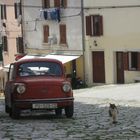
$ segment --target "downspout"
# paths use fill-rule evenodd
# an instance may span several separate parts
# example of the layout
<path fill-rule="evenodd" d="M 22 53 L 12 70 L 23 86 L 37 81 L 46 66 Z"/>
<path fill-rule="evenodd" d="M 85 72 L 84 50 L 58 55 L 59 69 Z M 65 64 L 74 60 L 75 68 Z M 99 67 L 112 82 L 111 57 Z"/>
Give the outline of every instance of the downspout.
<path fill-rule="evenodd" d="M 85 82 L 86 85 L 86 80 L 85 67 L 85 34 L 84 25 L 85 27 L 84 20 L 84 0 L 81 0 L 81 18 L 82 32 L 82 42 L 83 56 L 83 71 L 84 76 L 83 79 L 84 77 L 83 81 Z"/>
<path fill-rule="evenodd" d="M 23 40 L 23 55 L 25 52 L 25 42 L 24 44 L 25 40 L 24 25 L 24 0 L 20 0 L 21 4 L 22 15 L 20 16 L 22 16 L 21 21 L 21 33 Z"/>

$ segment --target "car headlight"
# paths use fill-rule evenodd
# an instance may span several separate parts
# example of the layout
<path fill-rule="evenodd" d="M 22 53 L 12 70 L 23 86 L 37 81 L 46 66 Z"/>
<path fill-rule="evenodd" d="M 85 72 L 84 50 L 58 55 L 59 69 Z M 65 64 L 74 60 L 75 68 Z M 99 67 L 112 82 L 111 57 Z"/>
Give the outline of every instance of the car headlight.
<path fill-rule="evenodd" d="M 71 85 L 68 83 L 64 83 L 62 87 L 63 91 L 66 92 L 70 92 L 71 90 Z"/>
<path fill-rule="evenodd" d="M 26 89 L 25 84 L 20 83 L 19 85 L 18 83 L 16 89 L 19 94 L 23 94 L 24 93 Z"/>

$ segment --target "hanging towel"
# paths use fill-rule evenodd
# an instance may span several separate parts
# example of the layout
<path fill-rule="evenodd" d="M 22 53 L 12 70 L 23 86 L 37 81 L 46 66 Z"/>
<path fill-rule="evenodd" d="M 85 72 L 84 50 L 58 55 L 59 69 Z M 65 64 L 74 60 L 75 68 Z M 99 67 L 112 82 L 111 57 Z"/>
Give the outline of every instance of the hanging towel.
<path fill-rule="evenodd" d="M 60 11 L 57 7 L 57 9 L 53 9 L 50 14 L 52 20 L 56 20 L 56 21 L 60 22 Z"/>
<path fill-rule="evenodd" d="M 46 11 L 44 11 L 44 19 L 47 20 L 48 18 L 48 12 Z"/>
<path fill-rule="evenodd" d="M 57 20 L 57 16 L 56 11 L 55 9 L 51 11 L 50 14 L 52 20 Z"/>
<path fill-rule="evenodd" d="M 56 9 L 57 14 L 57 18 L 58 22 L 62 21 L 60 19 L 60 9 Z"/>

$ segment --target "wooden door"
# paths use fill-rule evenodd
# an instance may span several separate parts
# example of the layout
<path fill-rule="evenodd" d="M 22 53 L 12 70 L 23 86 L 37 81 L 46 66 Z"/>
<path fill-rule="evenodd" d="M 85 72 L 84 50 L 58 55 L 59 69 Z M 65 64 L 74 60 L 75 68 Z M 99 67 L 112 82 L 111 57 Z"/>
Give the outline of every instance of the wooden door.
<path fill-rule="evenodd" d="M 123 55 L 124 57 L 123 52 L 118 52 L 116 53 L 116 57 L 117 71 L 117 83 L 120 84 L 124 83 L 124 60 L 123 57 L 124 59 Z"/>
<path fill-rule="evenodd" d="M 105 83 L 105 72 L 104 57 L 104 52 L 102 51 L 96 51 L 98 52 L 93 52 L 92 54 L 93 68 L 93 82 L 96 83 Z"/>

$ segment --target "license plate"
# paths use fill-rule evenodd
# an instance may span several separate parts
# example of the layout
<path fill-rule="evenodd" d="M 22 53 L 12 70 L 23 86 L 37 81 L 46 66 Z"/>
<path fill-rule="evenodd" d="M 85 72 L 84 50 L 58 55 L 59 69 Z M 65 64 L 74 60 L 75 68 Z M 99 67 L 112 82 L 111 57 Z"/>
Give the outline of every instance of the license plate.
<path fill-rule="evenodd" d="M 57 108 L 57 104 L 53 103 L 51 104 L 32 104 L 32 108 L 35 109 L 53 109 Z"/>

